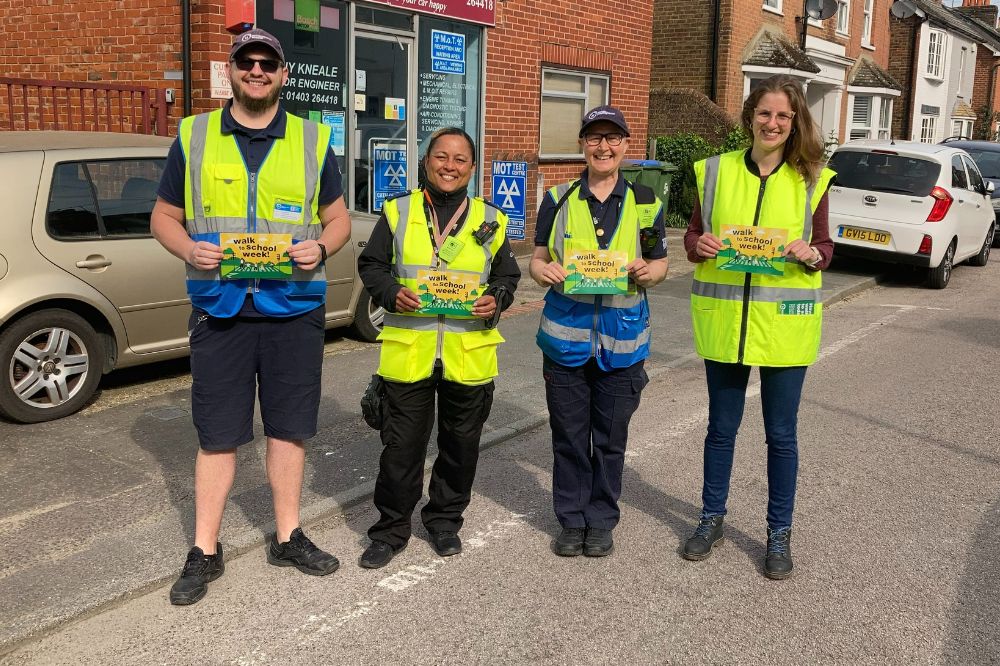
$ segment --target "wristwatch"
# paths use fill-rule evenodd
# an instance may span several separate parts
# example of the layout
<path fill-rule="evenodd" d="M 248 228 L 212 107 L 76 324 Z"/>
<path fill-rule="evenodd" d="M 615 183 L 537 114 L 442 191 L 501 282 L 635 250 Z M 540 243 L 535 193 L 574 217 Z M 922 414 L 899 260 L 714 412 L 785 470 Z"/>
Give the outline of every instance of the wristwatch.
<path fill-rule="evenodd" d="M 325 264 L 328 257 L 327 251 L 325 245 L 317 240 L 317 245 L 319 246 L 321 253 L 321 259 L 319 263 L 321 265 Z"/>
<path fill-rule="evenodd" d="M 822 255 L 815 247 L 811 246 L 811 249 L 815 257 L 805 262 L 804 263 L 811 268 L 815 268 L 823 259 Z"/>

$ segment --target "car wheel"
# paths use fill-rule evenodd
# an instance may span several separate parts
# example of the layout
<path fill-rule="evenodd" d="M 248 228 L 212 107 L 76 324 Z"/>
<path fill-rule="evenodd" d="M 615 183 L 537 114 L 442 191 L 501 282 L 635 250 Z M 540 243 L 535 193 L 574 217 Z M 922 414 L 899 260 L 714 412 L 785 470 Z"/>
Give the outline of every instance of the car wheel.
<path fill-rule="evenodd" d="M 970 258 L 967 262 L 972 266 L 984 266 L 987 264 L 995 233 L 993 226 L 991 225 L 983 244 L 978 254 Z"/>
<path fill-rule="evenodd" d="M 946 287 L 950 280 L 953 267 L 955 248 L 955 240 L 948 247 L 939 265 L 928 270 L 928 282 L 930 287 L 936 289 L 942 289 Z"/>
<path fill-rule="evenodd" d="M 106 355 L 99 336 L 88 322 L 73 312 L 51 309 L 32 313 L 14 323 L 0 335 L 0 359 L 4 378 L 0 385 L 0 414 L 9 419 L 25 423 L 34 423 L 61 418 L 77 411 L 93 396 L 101 377 Z"/>
<path fill-rule="evenodd" d="M 386 312 L 384 308 L 375 305 L 367 290 L 364 290 L 359 298 L 353 323 L 351 329 L 355 336 L 366 342 L 375 342 L 381 332 L 383 322 Z"/>
<path fill-rule="evenodd" d="M 996 248 L 1000 248 L 1000 221 L 994 225 L 994 231 L 992 247 Z"/>

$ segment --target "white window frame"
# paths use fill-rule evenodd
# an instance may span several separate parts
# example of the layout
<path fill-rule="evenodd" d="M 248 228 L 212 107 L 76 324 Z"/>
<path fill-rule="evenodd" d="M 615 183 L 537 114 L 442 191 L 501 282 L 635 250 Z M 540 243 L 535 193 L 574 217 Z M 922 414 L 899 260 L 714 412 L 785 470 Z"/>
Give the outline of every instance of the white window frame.
<path fill-rule="evenodd" d="M 935 143 L 936 125 L 937 116 L 921 116 L 921 123 L 920 142 L 925 143 Z"/>
<path fill-rule="evenodd" d="M 783 15 L 783 0 L 762 0 L 762 8 L 763 10 L 781 15 Z"/>
<path fill-rule="evenodd" d="M 943 81 L 945 44 L 946 34 L 944 31 L 936 30 L 928 30 L 927 63 L 925 70 L 925 75 Z"/>
<path fill-rule="evenodd" d="M 965 118 L 953 118 L 953 131 L 952 136 L 963 136 L 971 139 L 974 120 Z"/>
<path fill-rule="evenodd" d="M 584 113 L 590 109 L 589 100 L 591 80 L 597 79 L 605 82 L 605 98 L 602 103 L 608 105 L 610 97 L 611 73 L 600 73 L 563 69 L 556 67 L 542 67 L 539 118 L 539 159 L 578 159 L 583 157 L 582 151 L 574 153 L 544 153 L 541 144 L 542 129 L 541 125 L 542 119 L 541 106 L 544 105 L 546 99 L 567 99 L 582 100 L 584 104 Z M 583 93 L 561 91 L 545 91 L 545 73 L 550 73 L 568 76 L 576 76 L 584 79 Z"/>
<path fill-rule="evenodd" d="M 874 48 L 871 40 L 872 34 L 873 8 L 874 0 L 864 0 L 863 11 L 863 21 L 861 43 L 864 47 Z"/>
<path fill-rule="evenodd" d="M 879 111 L 878 132 L 877 137 L 880 139 L 887 139 L 891 138 L 891 129 L 893 102 L 891 97 L 885 96 L 879 98 Z"/>
<path fill-rule="evenodd" d="M 852 95 L 851 100 L 851 112 L 849 118 L 848 136 L 849 140 L 870 139 L 872 136 L 874 109 L 874 101 L 879 98 L 872 95 Z M 866 100 L 868 105 L 866 122 L 862 123 L 856 122 L 856 118 L 859 107 L 859 101 Z"/>
<path fill-rule="evenodd" d="M 839 5 L 836 17 L 836 33 L 839 35 L 849 35 L 850 25 L 850 0 L 837 0 Z"/>

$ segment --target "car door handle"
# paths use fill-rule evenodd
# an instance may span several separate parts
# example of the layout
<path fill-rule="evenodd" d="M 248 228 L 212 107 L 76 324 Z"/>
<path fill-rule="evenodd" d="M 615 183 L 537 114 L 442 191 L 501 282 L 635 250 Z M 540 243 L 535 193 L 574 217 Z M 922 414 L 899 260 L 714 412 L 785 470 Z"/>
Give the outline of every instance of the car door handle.
<path fill-rule="evenodd" d="M 108 259 L 101 255 L 90 255 L 85 260 L 77 261 L 75 265 L 79 268 L 92 269 L 106 268 L 112 264 L 111 260 Z"/>

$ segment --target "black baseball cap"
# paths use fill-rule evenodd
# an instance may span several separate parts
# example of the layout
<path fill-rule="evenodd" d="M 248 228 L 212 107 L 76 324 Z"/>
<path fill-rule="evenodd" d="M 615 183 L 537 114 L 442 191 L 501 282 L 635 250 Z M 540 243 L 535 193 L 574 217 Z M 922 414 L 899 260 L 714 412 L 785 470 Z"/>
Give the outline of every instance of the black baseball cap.
<path fill-rule="evenodd" d="M 229 56 L 230 60 L 234 59 L 239 51 L 248 46 L 257 44 L 266 46 L 275 52 L 279 59 L 284 63 L 285 60 L 280 42 L 271 34 L 263 30 L 255 28 L 243 33 L 236 37 L 232 45 Z"/>
<path fill-rule="evenodd" d="M 585 114 L 582 120 L 579 137 L 583 137 L 585 130 L 592 124 L 602 121 L 607 121 L 617 126 L 622 129 L 626 136 L 630 136 L 630 132 L 623 114 L 620 109 L 607 105 L 603 105 L 595 108 Z"/>

